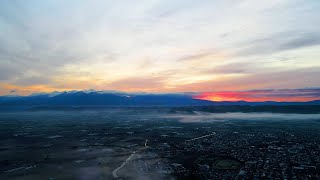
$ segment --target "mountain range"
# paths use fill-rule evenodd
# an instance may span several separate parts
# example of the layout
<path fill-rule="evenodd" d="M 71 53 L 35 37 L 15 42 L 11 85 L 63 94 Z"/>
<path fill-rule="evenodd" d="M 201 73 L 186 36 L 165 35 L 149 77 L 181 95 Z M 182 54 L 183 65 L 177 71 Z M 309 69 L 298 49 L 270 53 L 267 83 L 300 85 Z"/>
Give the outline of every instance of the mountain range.
<path fill-rule="evenodd" d="M 255 106 L 264 105 L 320 105 L 320 100 L 311 101 L 307 102 L 282 102 L 268 101 L 258 102 L 236 101 L 222 101 L 216 102 L 204 100 L 196 99 L 193 98 L 192 94 L 188 93 L 166 94 L 158 94 L 136 93 L 126 93 L 111 91 L 97 91 L 92 90 L 88 91 L 74 91 L 58 92 L 46 93 L 34 94 L 27 96 L 0 96 L 0 105 L 4 106 L 8 105 L 13 106 L 72 106 L 219 106 L 242 105 L 251 105 Z"/>

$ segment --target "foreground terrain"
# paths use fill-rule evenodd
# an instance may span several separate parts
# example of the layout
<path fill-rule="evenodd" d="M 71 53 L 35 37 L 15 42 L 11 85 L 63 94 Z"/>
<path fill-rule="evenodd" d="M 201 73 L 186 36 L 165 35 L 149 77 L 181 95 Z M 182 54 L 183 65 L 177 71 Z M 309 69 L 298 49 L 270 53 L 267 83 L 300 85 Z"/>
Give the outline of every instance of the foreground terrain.
<path fill-rule="evenodd" d="M 259 112 L 242 113 L 238 112 L 230 112 L 216 113 L 209 110 L 182 108 L 104 108 L 106 109 L 70 110 L 47 110 L 41 109 L 24 111 L 0 112 L 0 179 L 22 179 L 26 180 L 51 179 L 189 179 L 320 179 L 320 114 L 303 114 Z"/>

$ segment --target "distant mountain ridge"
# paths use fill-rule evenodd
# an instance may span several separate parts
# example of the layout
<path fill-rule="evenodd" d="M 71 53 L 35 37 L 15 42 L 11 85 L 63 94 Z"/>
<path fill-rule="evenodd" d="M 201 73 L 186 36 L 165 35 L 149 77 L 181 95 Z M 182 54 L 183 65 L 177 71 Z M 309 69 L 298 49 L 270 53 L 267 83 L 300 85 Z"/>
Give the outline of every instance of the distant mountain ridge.
<path fill-rule="evenodd" d="M 70 105 L 74 106 L 89 105 L 117 106 L 173 106 L 196 105 L 211 105 L 213 102 L 208 101 L 193 99 L 192 96 L 184 94 L 143 94 L 145 93 L 137 94 L 132 94 L 117 92 L 112 92 L 92 91 L 88 92 L 82 91 L 74 91 L 70 92 L 56 92 L 45 94 L 36 94 L 28 96 L 0 96 L 0 105 L 64 105 L 68 106 Z"/>
<path fill-rule="evenodd" d="M 50 105 L 75 106 L 84 106 L 88 105 L 99 106 L 208 106 L 220 106 L 243 105 L 251 105 L 255 106 L 264 105 L 320 105 L 320 100 L 318 100 L 307 102 L 276 102 L 272 101 L 258 102 L 254 102 L 238 101 L 234 102 L 226 101 L 216 102 L 197 99 L 194 99 L 191 94 L 186 93 L 168 94 L 159 94 L 137 93 L 125 93 L 113 91 L 99 91 L 89 90 L 87 91 L 71 91 L 61 92 L 43 93 L 35 94 L 27 96 L 0 96 L 0 105 L 28 105 L 35 106 L 39 105 L 52 106 Z"/>

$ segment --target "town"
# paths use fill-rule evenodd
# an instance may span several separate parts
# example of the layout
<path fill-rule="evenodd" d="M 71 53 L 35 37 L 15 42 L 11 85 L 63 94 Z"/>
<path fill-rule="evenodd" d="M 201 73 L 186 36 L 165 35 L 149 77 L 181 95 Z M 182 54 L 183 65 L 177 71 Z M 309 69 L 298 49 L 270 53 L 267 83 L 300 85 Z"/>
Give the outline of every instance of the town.
<path fill-rule="evenodd" d="M 1 136 L 0 160 L 0 175 L 1 179 L 74 179 L 136 179 L 271 179 L 320 179 L 320 158 L 320 123 L 318 115 L 308 115 L 294 116 L 301 118 L 288 120 L 289 114 L 259 114 L 247 113 L 237 114 L 233 113 L 209 114 L 182 112 L 172 112 L 170 108 L 142 108 L 116 109 L 81 111 L 39 111 L 21 112 L 19 116 L 9 113 L 2 113 L 0 120 Z"/>

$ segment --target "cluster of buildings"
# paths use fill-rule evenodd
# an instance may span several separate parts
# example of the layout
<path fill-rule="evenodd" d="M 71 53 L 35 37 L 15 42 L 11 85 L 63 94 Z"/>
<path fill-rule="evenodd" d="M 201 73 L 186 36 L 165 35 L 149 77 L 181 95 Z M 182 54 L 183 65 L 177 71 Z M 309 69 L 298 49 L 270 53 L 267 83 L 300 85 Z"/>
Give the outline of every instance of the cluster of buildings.
<path fill-rule="evenodd" d="M 148 150 L 158 154 L 161 158 L 167 160 L 162 169 L 167 169 L 166 173 L 170 173 L 178 177 L 193 177 L 205 179 L 278 179 L 320 179 L 320 138 L 311 134 L 303 132 L 294 133 L 289 131 L 263 128 L 261 129 L 244 129 L 235 131 L 231 129 L 218 130 L 215 136 L 199 139 L 195 141 L 185 142 L 179 142 L 174 140 L 163 142 L 159 139 L 159 144 Z"/>

